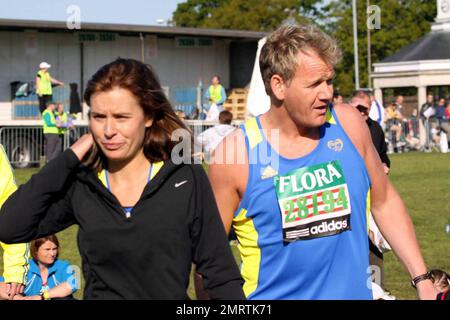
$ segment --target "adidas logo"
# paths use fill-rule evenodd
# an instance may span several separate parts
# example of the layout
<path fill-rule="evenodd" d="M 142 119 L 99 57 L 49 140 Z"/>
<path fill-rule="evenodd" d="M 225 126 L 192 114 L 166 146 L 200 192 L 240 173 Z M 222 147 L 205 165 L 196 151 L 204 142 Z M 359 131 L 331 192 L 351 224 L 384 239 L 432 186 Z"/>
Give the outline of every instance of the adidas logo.
<path fill-rule="evenodd" d="M 347 228 L 348 224 L 347 225 L 347 220 L 342 220 L 344 221 L 331 221 L 330 223 L 324 222 L 321 225 L 312 227 L 310 230 L 311 234 L 315 235 L 330 232 L 342 230 Z"/>
<path fill-rule="evenodd" d="M 270 166 L 269 166 L 265 168 L 261 175 L 261 179 L 267 179 L 275 176 L 278 175 L 278 172 Z"/>

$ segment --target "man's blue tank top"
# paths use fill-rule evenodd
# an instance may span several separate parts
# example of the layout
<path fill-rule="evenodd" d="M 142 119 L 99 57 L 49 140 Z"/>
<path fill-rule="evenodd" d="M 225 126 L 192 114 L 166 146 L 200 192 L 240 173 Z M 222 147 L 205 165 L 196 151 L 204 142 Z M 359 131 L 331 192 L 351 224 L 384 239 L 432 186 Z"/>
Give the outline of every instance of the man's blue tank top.
<path fill-rule="evenodd" d="M 267 140 L 267 133 L 261 129 L 259 117 L 250 119 L 241 127 L 245 136 L 249 165 L 249 175 L 246 190 L 239 207 L 234 215 L 233 226 L 239 242 L 238 246 L 242 260 L 241 272 L 245 281 L 244 291 L 248 299 L 372 299 L 369 262 L 367 216 L 370 205 L 370 181 L 364 161 L 339 123 L 335 113 L 331 107 L 327 112 L 327 121 L 320 129 L 320 141 L 313 151 L 301 158 L 289 159 L 279 156 Z"/>

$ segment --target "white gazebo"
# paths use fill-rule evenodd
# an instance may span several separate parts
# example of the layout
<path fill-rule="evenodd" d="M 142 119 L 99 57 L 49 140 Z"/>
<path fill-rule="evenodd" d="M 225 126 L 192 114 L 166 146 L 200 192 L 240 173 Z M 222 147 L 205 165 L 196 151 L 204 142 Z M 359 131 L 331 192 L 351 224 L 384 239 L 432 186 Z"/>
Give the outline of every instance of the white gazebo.
<path fill-rule="evenodd" d="M 418 94 L 418 107 L 426 102 L 427 86 L 443 86 L 450 85 L 450 0 L 438 0 L 438 15 L 431 27 L 431 32 L 409 45 L 403 48 L 393 55 L 385 59 L 379 63 L 373 63 L 374 71 L 371 75 L 375 92 L 375 96 L 378 101 L 382 101 L 382 89 L 406 87 L 416 87 Z"/>

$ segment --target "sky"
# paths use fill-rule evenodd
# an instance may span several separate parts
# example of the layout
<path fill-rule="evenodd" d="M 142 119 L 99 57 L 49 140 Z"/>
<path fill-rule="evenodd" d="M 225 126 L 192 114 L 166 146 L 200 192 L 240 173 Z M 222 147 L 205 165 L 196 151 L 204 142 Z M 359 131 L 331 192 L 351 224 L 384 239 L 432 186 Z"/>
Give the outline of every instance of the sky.
<path fill-rule="evenodd" d="M 158 25 L 158 20 L 162 19 L 166 21 L 172 17 L 172 13 L 176 10 L 177 4 L 185 1 L 181 0 L 22 0 L 18 1 L 4 0 L 0 0 L 0 19 L 40 20 L 49 21 L 64 21 L 76 12 L 80 12 L 81 23 L 86 22 L 151 25 Z M 77 7 L 70 7 L 73 5 Z"/>

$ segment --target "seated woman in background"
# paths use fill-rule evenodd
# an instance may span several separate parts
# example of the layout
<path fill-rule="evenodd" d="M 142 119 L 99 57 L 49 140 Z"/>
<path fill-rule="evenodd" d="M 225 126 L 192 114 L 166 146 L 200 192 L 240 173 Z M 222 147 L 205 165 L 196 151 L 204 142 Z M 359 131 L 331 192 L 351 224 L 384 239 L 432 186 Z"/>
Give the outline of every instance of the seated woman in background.
<path fill-rule="evenodd" d="M 68 261 L 58 259 L 59 251 L 59 242 L 55 234 L 31 241 L 31 254 L 32 258 L 29 261 L 29 270 L 27 276 L 27 281 L 26 286 L 22 295 L 16 295 L 13 300 L 39 300 L 62 299 L 73 299 L 72 294 L 78 289 L 78 284 L 73 270 Z"/>
<path fill-rule="evenodd" d="M 433 283 L 436 289 L 440 292 L 437 297 L 437 300 L 450 300 L 450 276 L 445 271 L 438 269 L 432 269 L 434 270 L 430 270 L 431 280 Z"/>

